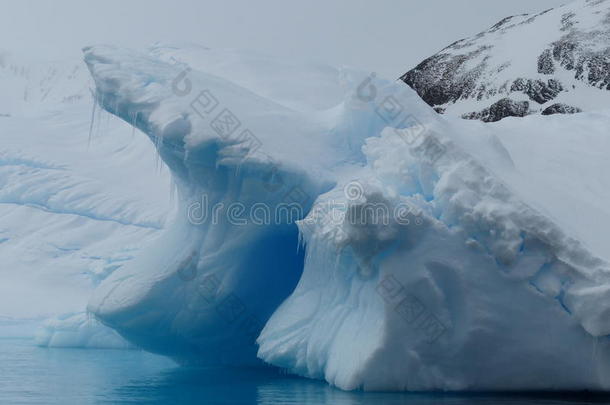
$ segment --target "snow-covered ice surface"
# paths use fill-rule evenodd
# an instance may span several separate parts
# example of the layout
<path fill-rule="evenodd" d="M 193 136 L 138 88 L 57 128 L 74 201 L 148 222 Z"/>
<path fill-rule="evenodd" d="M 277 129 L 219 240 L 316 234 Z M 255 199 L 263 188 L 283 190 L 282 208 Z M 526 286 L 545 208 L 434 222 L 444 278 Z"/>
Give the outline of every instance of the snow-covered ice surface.
<path fill-rule="evenodd" d="M 408 86 L 346 69 L 298 65 L 238 52 L 218 52 L 199 47 L 158 45 L 144 53 L 104 46 L 85 48 L 85 58 L 95 82 L 98 104 L 146 133 L 170 170 L 177 189 L 176 214 L 162 236 L 100 283 L 89 303 L 91 313 L 138 346 L 174 357 L 181 362 L 204 364 L 251 364 L 261 360 L 304 376 L 323 379 L 343 389 L 390 390 L 609 389 L 610 272 L 605 231 L 610 224 L 606 203 L 610 182 L 604 175 L 609 110 L 568 117 L 531 117 L 490 125 L 437 116 Z M 297 211 L 273 216 L 288 204 Z"/>
<path fill-rule="evenodd" d="M 93 103 L 90 91 L 91 81 L 85 65 L 80 61 L 49 63 L 27 60 L 14 55 L 3 55 L 0 72 L 3 91 L 0 97 L 0 274 L 0 336 L 13 336 L 18 323 L 29 337 L 46 317 L 61 317 L 52 325 L 58 325 L 66 314 L 83 311 L 93 288 L 102 280 L 133 257 L 141 246 L 157 236 L 170 212 L 169 174 L 155 158 L 152 145 L 143 137 L 135 134 L 131 126 L 98 109 L 92 127 L 91 116 Z"/>
<path fill-rule="evenodd" d="M 445 154 L 432 165 L 411 156 L 408 149 L 391 129 L 378 138 L 368 139 L 365 148 L 374 177 L 367 181 L 371 191 L 355 201 L 343 201 L 357 213 L 357 207 L 385 200 L 392 207 L 400 196 L 422 210 L 421 223 L 396 221 L 389 227 L 381 227 L 369 218 L 328 228 L 327 223 L 307 229 L 307 221 L 303 222 L 307 251 L 305 272 L 294 294 L 275 312 L 259 338 L 261 358 L 306 376 L 323 378 L 342 388 L 410 390 L 567 389 L 608 389 L 608 326 L 608 264 L 585 248 L 562 224 L 574 225 L 582 231 L 584 223 L 559 217 L 571 206 L 568 199 L 546 209 L 556 195 L 544 192 L 554 174 L 532 174 L 536 191 L 529 186 L 529 167 L 518 159 L 516 169 L 502 169 L 490 162 L 481 163 L 464 154 L 456 120 Z M 601 211 L 576 214 L 585 221 L 595 214 L 601 226 L 609 224 L 608 216 Z M 326 200 L 340 201 L 343 194 L 331 193 L 318 199 L 323 211 L 329 208 Z M 592 183 L 587 198 L 607 192 L 607 184 Z M 546 151 L 542 145 L 535 151 L 543 158 L 561 158 L 556 150 Z M 534 135 L 518 122 L 514 122 L 510 134 Z M 532 149 L 521 149 L 515 141 L 507 149 L 521 158 Z M 602 124 L 590 136 L 603 144 Z M 603 161 L 573 166 L 580 173 Z M 582 209 L 584 205 L 572 205 L 573 212 Z M 570 182 L 579 175 L 566 173 Z"/>
<path fill-rule="evenodd" d="M 101 320 L 144 348 L 172 355 L 184 361 L 233 363 L 256 362 L 254 339 L 271 314 L 293 289 L 301 274 L 303 253 L 298 246 L 298 231 L 294 221 L 304 217 L 317 195 L 330 189 L 340 173 L 364 161 L 359 136 L 382 130 L 383 120 L 371 111 L 364 115 L 350 107 L 340 105 L 314 114 L 320 94 L 312 93 L 309 100 L 301 101 L 300 110 L 290 109 L 304 85 L 296 81 L 292 90 L 286 86 L 295 75 L 295 67 L 276 66 L 273 78 L 262 76 L 252 86 L 273 85 L 277 79 L 283 87 L 282 95 L 270 100 L 225 79 L 184 65 L 173 51 L 174 62 L 167 63 L 154 56 L 104 47 L 85 49 L 85 58 L 96 82 L 99 100 L 103 107 L 145 131 L 156 145 L 161 157 L 172 171 L 177 188 L 179 213 L 173 226 L 143 255 L 113 274 L 97 290 L 88 307 Z M 227 207 L 219 216 L 194 222 L 190 209 L 205 198 L 209 207 Z M 344 77 L 331 68 L 310 67 L 335 78 L 334 87 L 326 86 L 326 97 L 333 97 L 351 77 Z M 255 214 L 235 221 L 228 217 L 232 202 L 239 202 L 244 212 Z M 262 208 L 279 215 L 259 223 L 256 212 Z M 238 129 L 224 127 L 225 118 L 240 124 Z M 200 51 L 203 65 L 208 52 L 194 49 L 193 54 Z M 422 105 L 420 115 L 433 115 Z M 260 65 L 246 56 L 244 63 Z M 208 117 L 213 108 L 220 118 Z M 236 134 L 219 134 L 225 129 Z M 161 51 L 154 47 L 152 55 Z"/>

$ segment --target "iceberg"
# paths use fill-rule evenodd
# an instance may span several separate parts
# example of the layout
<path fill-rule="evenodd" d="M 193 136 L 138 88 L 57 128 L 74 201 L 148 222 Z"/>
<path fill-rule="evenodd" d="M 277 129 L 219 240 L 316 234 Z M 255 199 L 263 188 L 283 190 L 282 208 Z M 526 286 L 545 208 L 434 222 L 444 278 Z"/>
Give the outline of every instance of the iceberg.
<path fill-rule="evenodd" d="M 99 282 L 137 255 L 137 251 L 160 234 L 165 225 L 165 216 L 170 215 L 170 172 L 155 161 L 154 146 L 143 136 L 137 136 L 132 126 L 99 108 L 94 111 L 94 121 L 89 122 L 92 115 L 91 76 L 81 59 L 49 63 L 0 53 L 0 80 L 3 91 L 0 97 L 0 216 L 0 319 L 24 320 L 27 324 L 18 335 L 30 338 L 34 337 L 33 325 L 47 318 L 84 311 L 92 291 Z M 0 326 L 0 336 L 14 335 L 12 325 L 8 330 Z"/>
<path fill-rule="evenodd" d="M 524 204 L 510 188 L 485 167 L 457 148 L 455 132 L 452 140 L 440 138 L 444 152 L 435 162 L 409 147 L 389 128 L 380 137 L 368 139 L 364 147 L 372 174 L 354 195 L 350 184 L 320 196 L 309 217 L 299 223 L 308 250 L 304 273 L 295 291 L 272 316 L 258 338 L 260 358 L 303 376 L 322 378 L 343 389 L 386 390 L 492 390 L 607 389 L 608 323 L 606 306 L 607 262 L 595 257 L 543 215 Z M 317 218 L 339 218 L 320 222 Z"/>
<path fill-rule="evenodd" d="M 149 249 L 104 281 L 90 301 L 89 308 L 98 318 L 141 347 L 191 362 L 239 364 L 257 361 L 254 340 L 271 314 L 292 291 L 302 272 L 304 251 L 298 247 L 299 234 L 295 221 L 304 218 L 316 196 L 333 187 L 337 175 L 364 160 L 358 138 L 382 127 L 383 121 L 371 110 L 367 118 L 353 108 L 336 108 L 315 114 L 300 112 L 260 96 L 221 77 L 194 70 L 179 63 L 174 64 L 108 47 L 85 49 L 85 59 L 96 81 L 97 99 L 103 108 L 135 125 L 149 136 L 172 173 L 178 196 L 176 221 Z M 202 353 L 193 359 L 193 350 Z"/>
<path fill-rule="evenodd" d="M 579 222 L 562 216 L 571 203 L 606 194 L 610 184 L 596 175 L 578 188 L 584 195 L 574 198 L 544 164 L 527 162 L 523 137 L 540 122 L 507 120 L 492 126 L 439 116 L 403 83 L 352 70 L 276 62 L 265 58 L 160 44 L 143 53 L 104 45 L 84 48 L 85 59 L 95 83 L 95 102 L 146 134 L 171 172 L 177 195 L 174 222 L 154 241 L 100 283 L 89 302 L 88 311 L 133 344 L 189 364 L 273 365 L 302 376 L 321 379 L 345 390 L 529 390 L 610 388 L 608 335 L 610 331 L 610 270 L 598 229 L 610 224 L 607 208 L 601 207 L 580 217 L 598 214 L 596 232 L 587 231 Z M 566 160 L 575 133 L 601 144 L 610 115 L 603 111 L 578 117 L 535 117 L 557 131 L 552 148 L 532 140 L 541 156 Z M 591 153 L 591 161 L 574 160 L 562 173 L 569 185 L 601 161 L 603 154 Z M 524 168 L 546 168 L 545 173 L 523 173 Z M 582 127 L 585 119 L 594 119 L 600 125 Z"/>
<path fill-rule="evenodd" d="M 35 338 L 36 344 L 41 347 L 72 348 L 101 349 L 131 349 L 135 347 L 127 342 L 115 331 L 103 325 L 86 313 L 83 312 L 74 314 L 67 314 L 44 321 L 43 327 L 38 330 Z"/>

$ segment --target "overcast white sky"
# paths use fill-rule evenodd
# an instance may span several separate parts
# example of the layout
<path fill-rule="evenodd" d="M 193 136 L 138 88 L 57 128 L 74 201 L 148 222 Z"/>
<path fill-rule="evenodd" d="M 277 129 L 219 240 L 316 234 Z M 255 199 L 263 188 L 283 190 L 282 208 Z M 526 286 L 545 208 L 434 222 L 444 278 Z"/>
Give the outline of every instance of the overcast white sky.
<path fill-rule="evenodd" d="M 60 0 L 54 1 L 0 0 L 0 49 L 21 50 L 27 54 L 38 54 L 45 58 L 79 57 L 81 47 L 92 43 L 110 43 L 133 47 L 143 47 L 160 40 L 197 42 L 215 48 L 236 48 L 251 49 L 281 56 L 294 56 L 326 62 L 335 65 L 349 65 L 396 77 L 422 60 L 458 39 L 469 36 L 489 27 L 505 16 L 538 11 L 564 4 L 567 0 L 338 0 L 262 0 L 258 1 L 240 0 L 176 0 L 170 1 L 146 0 Z"/>

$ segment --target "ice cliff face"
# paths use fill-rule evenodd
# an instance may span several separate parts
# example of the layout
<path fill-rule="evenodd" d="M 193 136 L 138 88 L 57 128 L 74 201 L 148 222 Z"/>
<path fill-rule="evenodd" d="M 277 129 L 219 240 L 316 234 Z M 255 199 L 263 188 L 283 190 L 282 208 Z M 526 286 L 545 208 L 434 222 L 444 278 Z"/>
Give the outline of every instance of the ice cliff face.
<path fill-rule="evenodd" d="M 539 389 L 601 389 L 608 386 L 608 311 L 601 302 L 607 301 L 608 263 L 590 254 L 580 243 L 517 197 L 522 187 L 502 175 L 504 181 L 457 145 L 464 145 L 454 127 L 449 139 L 436 135 L 445 152 L 437 160 L 410 148 L 389 128 L 380 137 L 367 140 L 364 149 L 372 176 L 361 180 L 362 188 L 354 198 L 338 189 L 319 197 L 310 217 L 299 223 L 307 246 L 306 268 L 297 289 L 270 318 L 258 340 L 260 358 L 304 376 L 322 378 L 344 389 L 385 390 L 516 390 Z M 400 204 L 411 209 L 385 219 L 381 214 L 394 211 Z M 574 349 L 568 353 L 561 351 L 567 345 Z M 340 218 L 333 222 L 316 218 Z"/>
<path fill-rule="evenodd" d="M 146 133 L 171 171 L 177 190 L 177 215 L 159 239 L 103 281 L 90 301 L 88 310 L 137 346 L 195 364 L 253 364 L 261 360 L 307 377 L 324 379 L 341 388 L 374 390 L 609 389 L 610 275 L 604 230 L 610 225 L 610 213 L 602 201 L 608 201 L 610 186 L 597 170 L 606 160 L 608 113 L 548 117 L 538 143 L 530 139 L 540 117 L 490 125 L 439 116 L 403 83 L 325 67 L 304 67 L 234 54 L 230 58 L 203 48 L 155 47 L 145 54 L 102 46 L 85 49 L 85 60 L 95 81 L 98 104 Z M 314 91 L 307 92 L 295 75 L 306 72 Z M 574 149 L 575 136 L 586 142 Z"/>
<path fill-rule="evenodd" d="M 384 121 L 369 109 L 364 115 L 356 110 L 360 106 L 340 105 L 327 111 L 312 113 L 318 106 L 315 97 L 298 111 L 287 107 L 300 89 L 283 87 L 283 94 L 272 101 L 221 77 L 199 71 L 179 61 L 180 54 L 170 49 L 153 49 L 149 55 L 133 54 L 112 48 L 98 47 L 85 50 L 85 59 L 93 75 L 101 106 L 147 133 L 172 173 L 178 196 L 177 220 L 150 251 L 122 268 L 103 283 L 88 306 L 102 321 L 142 347 L 173 356 L 183 361 L 207 363 L 239 363 L 256 361 L 254 340 L 270 315 L 294 288 L 302 272 L 303 254 L 298 245 L 298 230 L 294 222 L 304 217 L 319 194 L 333 187 L 337 175 L 365 159 L 359 147 L 367 133 L 381 131 Z M 325 91 L 330 98 L 341 88 L 338 72 L 324 67 L 320 75 L 335 77 L 335 87 Z M 293 69 L 271 66 L 292 77 Z M 213 56 L 203 49 L 203 66 Z M 159 52 L 174 58 L 168 63 L 158 56 Z M 274 82 L 283 76 L 278 73 L 272 78 L 257 78 Z M 229 218 L 237 209 L 245 218 Z M 431 114 L 422 106 L 420 115 Z"/>
<path fill-rule="evenodd" d="M 610 4 L 607 0 L 580 0 L 533 15 L 529 14 L 507 17 L 489 29 L 472 37 L 460 40 L 427 59 L 401 77 L 403 81 L 411 86 L 431 106 L 439 112 L 458 115 L 464 118 L 493 122 L 510 116 L 521 117 L 530 114 L 567 114 L 599 108 L 609 103 L 610 76 Z"/>

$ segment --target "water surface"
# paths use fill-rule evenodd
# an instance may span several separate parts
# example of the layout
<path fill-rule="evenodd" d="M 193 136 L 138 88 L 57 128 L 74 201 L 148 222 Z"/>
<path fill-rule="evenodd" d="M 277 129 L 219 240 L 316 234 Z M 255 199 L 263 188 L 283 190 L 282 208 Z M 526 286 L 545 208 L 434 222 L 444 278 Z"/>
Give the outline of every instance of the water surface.
<path fill-rule="evenodd" d="M 30 339 L 0 339 L 0 404 L 125 404 L 132 403 L 209 404 L 318 405 L 322 404 L 343 405 L 396 405 L 400 404 L 421 405 L 526 405 L 593 404 L 610 403 L 610 397 L 550 394 L 506 395 L 471 394 L 467 395 L 447 394 L 419 394 L 343 392 L 333 388 L 322 382 L 285 375 L 272 369 L 229 369 L 225 368 L 193 369 L 179 367 L 168 359 L 141 351 L 113 350 L 51 349 L 36 347 Z"/>

